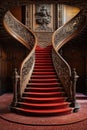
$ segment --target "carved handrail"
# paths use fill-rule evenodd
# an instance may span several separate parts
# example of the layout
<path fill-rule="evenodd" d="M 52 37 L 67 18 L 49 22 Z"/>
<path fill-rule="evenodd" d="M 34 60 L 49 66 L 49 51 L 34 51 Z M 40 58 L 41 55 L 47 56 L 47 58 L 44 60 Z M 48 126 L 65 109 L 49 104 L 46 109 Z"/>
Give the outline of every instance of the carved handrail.
<path fill-rule="evenodd" d="M 63 58 L 59 53 L 60 48 L 70 40 L 76 36 L 83 27 L 85 23 L 86 25 L 86 17 L 84 16 L 82 11 L 81 10 L 78 14 L 64 25 L 55 31 L 52 38 L 52 44 L 53 46 L 52 55 L 54 66 L 58 76 L 60 79 L 63 85 L 65 90 L 68 97 L 68 100 L 72 100 L 72 90 L 71 86 L 72 88 L 71 73 L 71 69 L 69 65 Z"/>
<path fill-rule="evenodd" d="M 35 61 L 35 50 L 37 42 L 36 37 L 32 31 L 30 30 L 24 25 L 20 22 L 12 15 L 10 11 L 9 11 L 5 14 L 3 22 L 4 24 L 4 26 L 8 33 L 11 35 L 16 39 L 27 48 L 29 49 L 29 53 L 27 57 L 24 60 L 21 65 L 20 74 L 20 85 L 17 87 L 19 87 L 18 90 L 19 90 L 18 93 L 19 97 L 17 98 L 20 99 L 25 88 L 27 84 L 28 83 L 32 73 Z M 18 94 L 13 94 L 16 95 Z"/>

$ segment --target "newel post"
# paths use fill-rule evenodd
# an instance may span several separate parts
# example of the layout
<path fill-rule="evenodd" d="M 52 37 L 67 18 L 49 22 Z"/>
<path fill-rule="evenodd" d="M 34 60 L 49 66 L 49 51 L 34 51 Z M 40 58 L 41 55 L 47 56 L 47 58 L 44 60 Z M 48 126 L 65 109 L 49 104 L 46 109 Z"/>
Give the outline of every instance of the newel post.
<path fill-rule="evenodd" d="M 13 84 L 13 101 L 11 105 L 14 106 L 16 106 L 18 101 L 18 93 L 19 95 L 18 88 L 18 82 L 20 78 L 19 74 L 18 76 L 17 68 L 14 69 Z"/>
<path fill-rule="evenodd" d="M 71 106 L 75 109 L 72 111 L 77 112 L 79 110 L 80 106 L 76 101 L 76 84 L 79 77 L 76 72 L 76 71 L 75 67 L 72 72 L 72 78 L 71 76 L 72 84 L 72 101 Z"/>

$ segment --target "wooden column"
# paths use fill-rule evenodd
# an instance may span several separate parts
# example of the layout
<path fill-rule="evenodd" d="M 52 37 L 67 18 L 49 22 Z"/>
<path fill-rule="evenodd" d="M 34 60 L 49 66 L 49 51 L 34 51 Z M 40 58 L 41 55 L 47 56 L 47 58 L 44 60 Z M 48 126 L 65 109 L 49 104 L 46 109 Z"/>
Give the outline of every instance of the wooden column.
<path fill-rule="evenodd" d="M 32 24 L 33 20 L 32 22 L 33 16 L 33 5 L 31 4 L 29 4 L 25 6 L 25 25 L 30 29 L 34 28 L 32 27 L 33 23 Z"/>

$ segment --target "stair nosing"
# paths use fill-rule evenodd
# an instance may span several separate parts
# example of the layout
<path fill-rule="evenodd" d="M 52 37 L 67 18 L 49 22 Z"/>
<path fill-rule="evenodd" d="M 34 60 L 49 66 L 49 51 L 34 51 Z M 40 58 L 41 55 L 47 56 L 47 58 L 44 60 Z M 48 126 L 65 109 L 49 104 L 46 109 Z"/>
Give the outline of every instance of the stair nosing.
<path fill-rule="evenodd" d="M 70 111 L 73 109 L 71 108 L 56 109 L 54 110 L 55 109 L 49 110 L 51 109 L 47 110 L 39 110 L 27 109 L 20 108 L 16 107 L 12 107 L 14 108 L 22 111 L 28 112 L 32 112 L 30 113 L 34 112 L 32 113 L 43 114 L 47 114 L 45 113 L 49 114 L 53 113 L 51 114 L 57 113 L 61 113 L 65 112 Z"/>
<path fill-rule="evenodd" d="M 48 107 L 53 106 L 58 106 L 69 105 L 71 103 L 65 102 L 59 103 L 61 102 L 57 103 L 48 103 L 50 104 L 46 103 L 48 104 L 44 103 L 36 103 L 38 104 L 32 103 L 22 102 L 18 102 L 18 104 L 19 104 L 23 105 L 21 104 L 29 106 L 34 106 L 39 107 L 37 106 L 43 107 L 50 106 Z"/>
<path fill-rule="evenodd" d="M 41 86 L 48 85 L 61 85 L 61 83 L 56 82 L 52 83 L 48 82 L 50 83 L 29 83 L 26 85 L 37 85 L 35 86 L 39 85 L 37 86 L 43 85 Z"/>

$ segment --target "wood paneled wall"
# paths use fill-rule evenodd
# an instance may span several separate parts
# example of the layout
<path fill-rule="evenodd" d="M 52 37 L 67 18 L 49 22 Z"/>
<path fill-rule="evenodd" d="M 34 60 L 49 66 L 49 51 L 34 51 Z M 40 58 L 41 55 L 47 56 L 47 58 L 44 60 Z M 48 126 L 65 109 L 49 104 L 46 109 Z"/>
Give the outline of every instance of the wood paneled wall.
<path fill-rule="evenodd" d="M 5 52 L 0 42 L 0 94 L 4 93 L 6 90 L 5 91 L 6 86 L 5 82 L 6 83 L 7 69 L 7 64 L 6 59 L 7 57 Z"/>
<path fill-rule="evenodd" d="M 76 68 L 77 73 L 79 76 L 79 78 L 77 82 L 77 92 L 81 92 L 85 93 L 86 89 L 87 91 L 86 85 L 86 81 L 87 67 L 86 68 L 87 64 L 87 57 L 86 59 L 87 55 L 86 57 L 87 53 L 87 48 L 85 44 L 85 43 L 77 41 L 75 42 L 76 41 L 71 41 L 71 43 L 69 43 L 63 46 L 62 49 L 62 55 L 66 60 L 68 62 L 72 69 L 75 68 Z"/>
<path fill-rule="evenodd" d="M 13 90 L 13 76 L 14 68 L 17 68 L 19 72 L 21 64 L 23 60 L 26 56 L 28 54 L 28 50 L 23 46 L 16 42 L 18 41 L 14 40 L 14 41 L 11 39 L 8 40 L 5 41 L 7 42 L 3 43 L 5 44 L 1 43 L 0 48 L 0 92 L 1 94 L 5 92 L 12 92 Z"/>
<path fill-rule="evenodd" d="M 10 10 L 14 17 L 15 17 L 20 21 L 22 21 L 22 7 L 20 6 L 21 7 L 17 6 L 19 7 L 15 7 Z"/>

